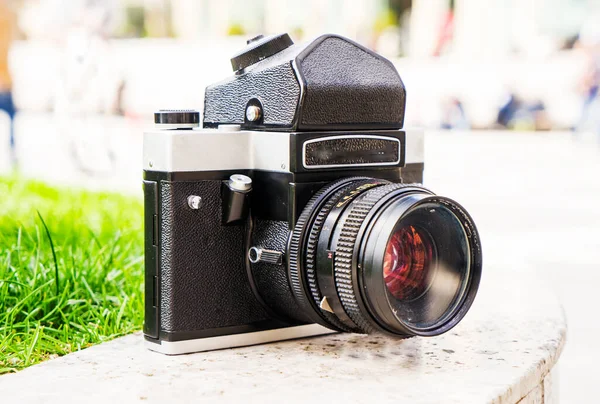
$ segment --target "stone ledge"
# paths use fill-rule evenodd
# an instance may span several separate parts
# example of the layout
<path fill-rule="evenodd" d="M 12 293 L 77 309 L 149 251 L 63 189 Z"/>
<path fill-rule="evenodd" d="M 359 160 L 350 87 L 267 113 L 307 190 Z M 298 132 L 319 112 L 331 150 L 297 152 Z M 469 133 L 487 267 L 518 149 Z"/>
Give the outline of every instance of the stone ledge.
<path fill-rule="evenodd" d="M 0 377 L 2 399 L 11 402 L 172 402 L 222 399 L 226 401 L 267 401 L 304 402 L 308 400 L 323 402 L 387 402 L 400 400 L 406 402 L 505 403 L 551 401 L 550 372 L 558 359 L 565 341 L 566 325 L 562 309 L 556 298 L 535 279 L 520 272 L 485 268 L 480 293 L 471 311 L 459 326 L 439 338 L 396 340 L 380 336 L 341 334 L 181 356 L 166 356 L 145 350 L 140 333 L 125 337 L 29 368 L 19 373 Z"/>

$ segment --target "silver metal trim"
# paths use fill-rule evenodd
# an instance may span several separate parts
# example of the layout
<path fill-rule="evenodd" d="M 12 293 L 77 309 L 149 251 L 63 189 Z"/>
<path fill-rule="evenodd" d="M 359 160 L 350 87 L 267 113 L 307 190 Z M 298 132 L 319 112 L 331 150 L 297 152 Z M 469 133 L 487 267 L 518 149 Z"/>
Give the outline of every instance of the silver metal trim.
<path fill-rule="evenodd" d="M 219 126 L 218 124 L 217 130 L 227 132 L 237 132 L 241 131 L 241 125 L 237 124 L 220 124 Z"/>
<path fill-rule="evenodd" d="M 424 140 L 424 134 L 423 130 L 419 129 L 404 129 L 405 135 L 405 165 L 417 163 L 424 163 L 424 153 L 425 149 Z"/>
<path fill-rule="evenodd" d="M 350 167 L 375 166 L 392 166 L 400 163 L 402 156 L 400 155 L 402 150 L 400 140 L 396 138 L 386 136 L 368 135 L 355 135 L 350 135 L 332 136 L 304 141 L 302 153 L 302 164 L 305 169 L 320 169 L 327 168 Z M 398 143 L 399 153 L 398 159 L 394 162 L 378 163 L 341 164 L 315 165 L 307 166 L 306 161 L 306 147 L 308 144 L 326 141 L 328 140 L 345 139 L 349 138 L 365 138 L 396 141 Z"/>
<path fill-rule="evenodd" d="M 331 313 L 334 313 L 333 309 L 332 309 L 327 300 L 327 297 L 323 297 L 323 298 L 320 303 L 320 308 Z"/>
<path fill-rule="evenodd" d="M 183 129 L 197 128 L 199 127 L 199 123 L 175 123 L 165 124 L 157 123 L 154 125 L 156 129 L 166 130 Z"/>
<path fill-rule="evenodd" d="M 191 172 L 252 169 L 279 172 L 289 172 L 290 156 L 290 133 L 282 132 L 256 132 L 240 130 L 238 126 L 227 125 L 219 129 L 170 130 L 153 130 L 145 132 L 143 146 L 143 168 L 149 170 L 163 172 L 176 172 L 187 171 Z M 405 148 L 405 164 L 424 163 L 424 135 L 422 130 L 404 130 L 406 139 Z M 368 136 L 382 137 L 388 140 L 389 136 L 382 136 L 362 134 L 363 137 Z M 330 136 L 336 138 L 350 135 Z M 376 166 L 370 163 L 365 166 Z M 362 165 L 351 165 L 359 167 Z"/>
<path fill-rule="evenodd" d="M 189 195 L 187 201 L 188 205 L 191 209 L 196 210 L 200 209 L 200 208 L 202 204 L 202 199 L 200 196 L 194 195 Z"/>
<path fill-rule="evenodd" d="M 251 263 L 255 264 L 259 262 L 261 258 L 262 254 L 262 250 L 256 247 L 251 247 L 248 252 L 248 258 Z M 251 253 L 254 253 L 254 257 L 253 259 L 253 254 Z"/>
<path fill-rule="evenodd" d="M 249 105 L 246 110 L 246 116 L 247 120 L 251 122 L 255 122 L 259 120 L 262 116 L 262 112 L 261 108 L 255 105 Z"/>
<path fill-rule="evenodd" d="M 252 180 L 250 177 L 240 174 L 235 174 L 230 176 L 229 184 L 231 189 L 235 191 L 245 192 L 251 190 L 252 186 Z"/>
<path fill-rule="evenodd" d="M 274 132 L 256 132 L 240 130 L 230 126 L 219 129 L 170 130 L 153 130 L 144 132 L 143 153 L 143 167 L 147 170 L 163 172 L 194 172 L 228 170 L 243 170 L 252 169 L 279 172 L 289 172 L 290 152 L 290 133 Z"/>
<path fill-rule="evenodd" d="M 145 346 L 150 350 L 168 355 L 175 355 L 238 347 L 254 345 L 278 341 L 294 339 L 335 333 L 336 331 L 326 328 L 317 324 L 306 325 L 282 328 L 248 333 L 228 335 L 173 342 L 169 341 L 162 341 L 159 343 L 155 343 L 145 340 Z"/>
<path fill-rule="evenodd" d="M 259 262 L 263 262 L 275 265 L 281 265 L 283 256 L 283 253 L 279 251 L 273 250 L 264 249 L 260 247 L 256 247 L 252 246 L 247 252 L 248 258 L 251 263 L 255 264 Z"/>

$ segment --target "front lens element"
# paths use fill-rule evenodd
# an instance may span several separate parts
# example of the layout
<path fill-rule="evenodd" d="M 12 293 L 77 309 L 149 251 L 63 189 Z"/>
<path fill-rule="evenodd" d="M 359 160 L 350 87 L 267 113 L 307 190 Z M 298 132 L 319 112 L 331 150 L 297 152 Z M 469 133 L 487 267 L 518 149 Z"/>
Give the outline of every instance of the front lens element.
<path fill-rule="evenodd" d="M 427 290 L 429 275 L 433 261 L 433 246 L 428 237 L 413 226 L 406 226 L 395 232 L 388 243 L 386 248 L 383 269 L 384 280 L 389 291 L 397 300 L 412 300 L 420 296 Z"/>
<path fill-rule="evenodd" d="M 471 253 L 467 234 L 457 214 L 448 206 L 441 202 L 423 199 L 396 218 L 390 210 L 390 219 L 398 221 L 387 244 L 383 259 L 383 274 L 388 293 L 388 302 L 398 320 L 414 330 L 425 331 L 438 327 L 455 314 L 463 299 L 470 279 Z M 395 251 L 399 251 L 398 258 L 394 263 Z M 387 237 L 383 231 L 381 237 Z"/>

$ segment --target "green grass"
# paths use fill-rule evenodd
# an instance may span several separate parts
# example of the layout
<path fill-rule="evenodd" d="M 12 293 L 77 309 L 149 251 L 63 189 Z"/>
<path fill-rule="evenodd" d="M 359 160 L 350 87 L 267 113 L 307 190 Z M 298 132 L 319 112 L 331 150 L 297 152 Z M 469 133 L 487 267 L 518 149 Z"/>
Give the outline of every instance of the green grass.
<path fill-rule="evenodd" d="M 112 194 L 53 188 L 38 182 L 26 181 L 15 178 L 0 178 L 0 374 L 16 371 L 41 361 L 85 348 L 140 329 L 143 321 L 143 255 L 142 200 Z"/>

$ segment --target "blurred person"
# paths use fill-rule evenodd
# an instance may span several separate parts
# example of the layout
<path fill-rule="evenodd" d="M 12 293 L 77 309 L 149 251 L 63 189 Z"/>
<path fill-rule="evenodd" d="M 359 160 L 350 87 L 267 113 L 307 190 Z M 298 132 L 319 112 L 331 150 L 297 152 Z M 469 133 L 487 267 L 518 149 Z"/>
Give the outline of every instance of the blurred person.
<path fill-rule="evenodd" d="M 62 74 L 57 82 L 54 111 L 64 133 L 73 160 L 78 170 L 89 176 L 109 174 L 115 169 L 116 153 L 114 149 L 110 130 L 104 130 L 112 115 L 122 110 L 120 92 L 124 85 L 114 64 L 115 59 L 109 40 L 110 35 L 113 30 L 117 4 L 113 1 L 78 0 L 70 3 L 70 13 L 66 26 L 63 42 Z"/>
<path fill-rule="evenodd" d="M 580 119 L 576 129 L 576 133 L 580 133 L 584 131 L 591 131 L 596 134 L 598 142 L 600 142 L 600 23 L 600 12 L 589 16 L 582 26 L 577 44 L 577 47 L 583 50 L 586 56 L 587 62 L 586 70 L 582 78 L 581 83 L 583 98 L 582 110 Z"/>
<path fill-rule="evenodd" d="M 449 129 L 468 130 L 471 126 L 467 117 L 465 111 L 463 104 L 458 98 L 454 97 L 450 97 L 449 99 L 442 103 L 443 119 L 442 117 L 441 128 L 444 129 Z"/>
<path fill-rule="evenodd" d="M 515 94 L 511 92 L 508 96 L 506 101 L 499 110 L 496 123 L 501 128 L 515 130 L 549 130 L 551 126 L 544 103 L 539 100 L 526 101 Z"/>
<path fill-rule="evenodd" d="M 439 29 L 438 35 L 435 47 L 433 51 L 433 56 L 439 56 L 443 54 L 452 44 L 454 33 L 455 22 L 454 13 L 454 0 L 450 0 L 448 9 L 443 17 L 442 24 Z"/>
<path fill-rule="evenodd" d="M 14 126 L 14 117 L 16 112 L 12 95 L 12 83 L 9 68 L 8 58 L 9 54 L 9 50 L 13 39 L 16 26 L 16 16 L 6 0 L 0 0 L 0 109 L 8 114 L 10 121 L 10 151 L 12 162 L 16 164 L 15 151 Z"/>

